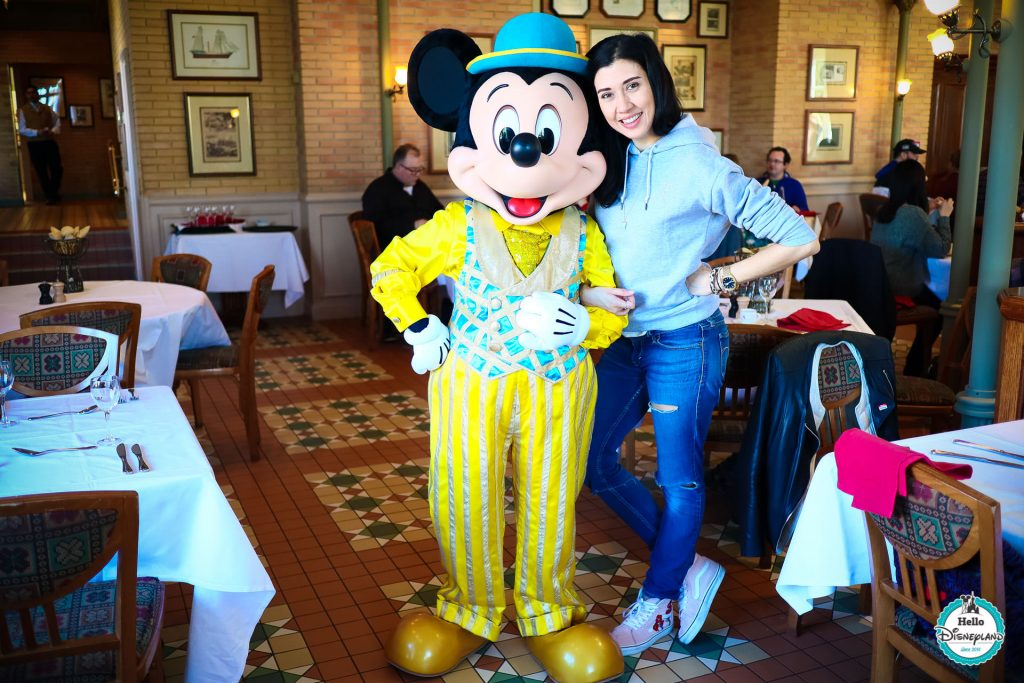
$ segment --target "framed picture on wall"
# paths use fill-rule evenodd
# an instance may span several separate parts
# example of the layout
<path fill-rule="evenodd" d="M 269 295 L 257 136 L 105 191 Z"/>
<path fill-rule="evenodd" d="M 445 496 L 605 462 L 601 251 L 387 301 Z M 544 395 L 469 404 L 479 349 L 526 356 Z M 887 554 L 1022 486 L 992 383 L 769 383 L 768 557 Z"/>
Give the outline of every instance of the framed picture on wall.
<path fill-rule="evenodd" d="M 683 109 L 687 111 L 703 111 L 705 107 L 706 46 L 700 45 L 666 45 L 662 48 L 664 60 L 669 69 L 675 85 L 676 91 Z"/>
<path fill-rule="evenodd" d="M 605 38 L 623 33 L 630 34 L 642 33 L 648 35 L 657 44 L 656 29 L 643 29 L 632 27 L 613 28 L 605 27 L 591 27 L 589 30 L 589 49 Z"/>
<path fill-rule="evenodd" d="M 100 107 L 100 114 L 101 118 L 108 119 L 116 118 L 114 83 L 113 79 L 109 78 L 99 78 Z"/>
<path fill-rule="evenodd" d="M 69 105 L 70 119 L 70 123 L 71 127 L 94 127 L 92 105 Z"/>
<path fill-rule="evenodd" d="M 228 94 L 184 93 L 186 137 L 189 160 L 189 172 L 191 176 L 236 176 L 256 174 L 254 135 L 252 121 L 252 96 L 247 93 Z"/>
<path fill-rule="evenodd" d="M 644 8 L 644 0 L 600 0 L 601 11 L 605 16 L 617 18 L 638 18 L 643 14 Z"/>
<path fill-rule="evenodd" d="M 692 12 L 692 0 L 655 0 L 655 13 L 658 19 L 663 22 L 673 22 L 684 23 L 690 19 Z"/>
<path fill-rule="evenodd" d="M 856 96 L 856 84 L 859 47 L 855 46 L 843 46 L 809 45 L 807 100 L 840 100 L 853 101 Z"/>
<path fill-rule="evenodd" d="M 428 148 L 428 156 L 427 173 L 432 175 L 441 174 L 447 174 L 448 169 L 447 160 L 449 154 L 455 137 L 455 133 L 434 128 L 430 128 L 430 132 Z"/>
<path fill-rule="evenodd" d="M 728 38 L 728 29 L 729 7 L 728 2 L 720 2 L 700 1 L 698 9 L 698 37 L 715 38 Z"/>
<path fill-rule="evenodd" d="M 590 10 L 590 0 L 551 0 L 550 5 L 552 14 L 562 17 L 579 18 L 584 17 Z"/>
<path fill-rule="evenodd" d="M 40 101 L 52 109 L 59 117 L 63 118 L 67 116 L 65 101 L 65 93 L 63 89 L 63 77 L 31 77 L 29 80 L 29 85 L 37 90 L 39 94 Z"/>
<path fill-rule="evenodd" d="M 806 114 L 805 133 L 805 141 L 803 159 L 803 164 L 841 164 L 852 163 L 854 124 L 854 111 L 814 111 L 808 110 Z"/>
<path fill-rule="evenodd" d="M 258 26 L 258 16 L 254 13 L 185 11 L 168 10 L 168 27 L 170 40 L 172 79 L 208 79 L 261 80 Z"/>

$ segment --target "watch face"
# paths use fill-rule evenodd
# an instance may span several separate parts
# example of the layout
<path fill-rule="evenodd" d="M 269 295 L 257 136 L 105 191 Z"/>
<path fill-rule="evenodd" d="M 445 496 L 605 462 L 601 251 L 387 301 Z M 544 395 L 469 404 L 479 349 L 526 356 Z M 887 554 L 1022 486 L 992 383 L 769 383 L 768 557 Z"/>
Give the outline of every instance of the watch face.
<path fill-rule="evenodd" d="M 722 286 L 725 290 L 730 291 L 736 289 L 737 285 L 736 280 L 733 276 L 729 275 L 723 275 L 721 279 Z"/>

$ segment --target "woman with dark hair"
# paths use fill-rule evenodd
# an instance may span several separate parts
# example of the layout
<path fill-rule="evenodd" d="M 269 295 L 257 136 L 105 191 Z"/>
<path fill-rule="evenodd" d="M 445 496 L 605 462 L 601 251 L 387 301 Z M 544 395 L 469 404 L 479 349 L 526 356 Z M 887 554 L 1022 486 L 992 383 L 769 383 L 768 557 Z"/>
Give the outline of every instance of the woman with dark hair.
<path fill-rule="evenodd" d="M 918 305 L 923 305 L 938 309 L 942 303 L 928 286 L 927 258 L 945 258 L 951 245 L 950 216 L 954 207 L 953 199 L 933 199 L 939 214 L 934 229 L 928 219 L 929 203 L 926 189 L 924 168 L 917 161 L 908 159 L 898 163 L 890 175 L 890 195 L 888 200 L 879 210 L 872 230 L 871 241 L 880 247 L 894 295 L 909 297 Z M 941 330 L 941 319 L 937 319 L 931 327 L 920 326 L 907 357 L 904 375 L 925 376 L 931 359 L 931 349 Z"/>
<path fill-rule="evenodd" d="M 609 164 L 605 179 L 596 192 L 596 212 L 608 245 L 620 289 L 592 288 L 582 296 L 585 303 L 631 314 L 622 338 L 607 349 L 597 366 L 598 394 L 587 476 L 588 485 L 651 546 L 650 568 L 639 596 L 612 635 L 626 655 L 635 655 L 673 632 L 677 622 L 672 602 L 678 599 L 679 639 L 688 644 L 699 632 L 725 572 L 720 565 L 694 553 L 704 510 L 703 447 L 725 370 L 729 338 L 719 306 L 719 295 L 734 292 L 739 282 L 778 271 L 817 251 L 815 235 L 780 196 L 744 175 L 739 167 L 719 154 L 712 133 L 681 111 L 671 75 L 652 39 L 641 34 L 611 36 L 588 52 L 588 68 L 607 127 L 603 151 Z M 619 447 L 625 437 L 651 409 L 657 442 L 657 483 L 665 496 L 662 510 L 640 480 L 619 465 Z M 775 241 L 750 258 L 715 270 L 700 262 L 717 248 L 732 223 Z"/>

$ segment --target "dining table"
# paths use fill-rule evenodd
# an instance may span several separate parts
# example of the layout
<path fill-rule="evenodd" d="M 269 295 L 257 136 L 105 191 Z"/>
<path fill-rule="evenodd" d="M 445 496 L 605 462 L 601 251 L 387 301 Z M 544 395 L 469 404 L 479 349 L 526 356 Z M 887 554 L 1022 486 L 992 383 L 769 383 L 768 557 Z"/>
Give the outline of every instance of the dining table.
<path fill-rule="evenodd" d="M 172 386 L 179 350 L 227 345 L 231 343 L 226 330 L 210 300 L 203 291 L 177 284 L 125 280 L 121 281 L 86 281 L 84 291 L 65 295 L 67 304 L 103 301 L 114 301 L 140 304 L 142 309 L 136 363 L 136 386 Z M 33 284 L 4 287 L 0 293 L 0 332 L 14 331 L 20 327 L 19 315 L 60 304 L 39 304 L 39 287 Z"/>
<path fill-rule="evenodd" d="M 211 262 L 212 268 L 206 291 L 220 293 L 249 291 L 254 277 L 268 265 L 275 265 L 275 277 L 272 290 L 284 292 L 284 305 L 288 308 L 304 297 L 304 284 L 310 277 L 299 246 L 292 231 L 275 232 L 236 232 L 216 234 L 198 234 L 176 233 L 170 236 L 164 254 L 186 253 L 201 256 Z"/>
<path fill-rule="evenodd" d="M 22 399 L 8 402 L 8 412 L 19 423 L 0 432 L 0 497 L 79 491 L 133 490 L 139 494 L 138 575 L 194 585 L 187 649 L 186 682 L 238 681 L 243 673 L 254 629 L 275 592 L 272 582 L 217 481 L 209 462 L 170 387 L 159 386 L 136 389 L 137 398 L 115 406 L 110 415 L 109 432 L 129 445 L 138 443 L 151 470 L 139 473 L 139 462 L 130 452 L 127 459 L 136 472 L 126 475 L 113 445 L 72 452 L 57 452 L 33 457 L 14 452 L 14 446 L 31 450 L 92 445 L 108 433 L 101 410 L 28 421 L 30 417 L 88 408 L 93 402 L 88 393 Z M 96 579 L 109 580 L 116 577 L 116 562 L 109 564 Z"/>
<path fill-rule="evenodd" d="M 815 599 L 831 595 L 836 588 L 871 583 L 872 571 L 865 512 L 852 506 L 852 496 L 838 489 L 838 473 L 834 452 L 819 459 L 799 511 L 794 530 L 776 586 L 777 593 L 800 615 L 812 610 Z M 1024 455 L 1024 419 L 906 439 L 894 442 L 926 455 L 935 461 L 971 465 L 973 474 L 963 482 L 1000 503 L 1003 540 L 1019 553 L 1024 553 L 1024 469 L 1013 467 L 1015 459 L 953 443 L 956 439 L 984 445 Z M 933 448 L 1011 463 L 1010 466 L 931 453 Z"/>
<path fill-rule="evenodd" d="M 854 331 L 869 334 L 875 334 L 851 305 L 846 300 L 772 298 L 771 303 L 771 311 L 766 314 L 760 314 L 755 324 L 767 325 L 777 327 L 779 318 L 787 317 L 796 311 L 804 308 L 827 313 L 847 324 L 845 331 Z M 719 306 L 727 324 L 745 323 L 738 318 L 728 318 L 728 311 L 731 305 L 730 300 L 724 298 L 720 300 Z"/>

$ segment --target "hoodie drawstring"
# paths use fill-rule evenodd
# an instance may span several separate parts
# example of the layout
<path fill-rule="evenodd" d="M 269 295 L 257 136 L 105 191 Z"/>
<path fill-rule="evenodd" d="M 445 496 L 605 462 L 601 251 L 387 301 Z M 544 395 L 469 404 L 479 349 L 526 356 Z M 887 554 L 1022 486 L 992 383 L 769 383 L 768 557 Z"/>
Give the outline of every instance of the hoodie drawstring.
<path fill-rule="evenodd" d="M 625 205 L 627 193 L 629 164 L 629 152 L 627 147 L 625 158 L 624 181 L 621 202 L 621 210 L 623 227 L 625 228 L 627 224 L 627 216 L 625 210 Z"/>
<path fill-rule="evenodd" d="M 651 194 L 652 178 L 651 178 L 653 167 L 653 153 L 654 151 L 653 146 L 648 151 L 649 153 L 647 166 L 646 189 L 645 193 L 644 206 L 646 212 L 648 205 Z"/>

